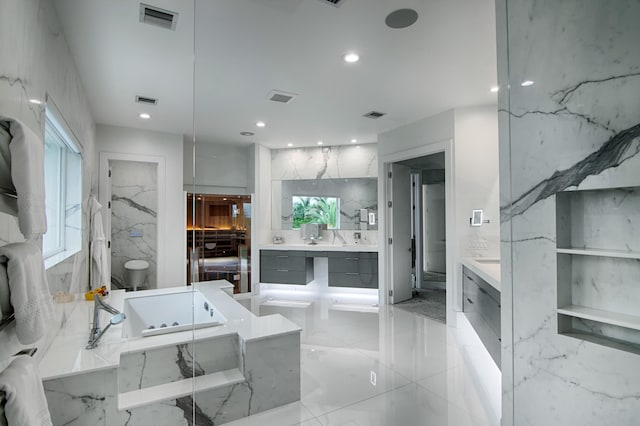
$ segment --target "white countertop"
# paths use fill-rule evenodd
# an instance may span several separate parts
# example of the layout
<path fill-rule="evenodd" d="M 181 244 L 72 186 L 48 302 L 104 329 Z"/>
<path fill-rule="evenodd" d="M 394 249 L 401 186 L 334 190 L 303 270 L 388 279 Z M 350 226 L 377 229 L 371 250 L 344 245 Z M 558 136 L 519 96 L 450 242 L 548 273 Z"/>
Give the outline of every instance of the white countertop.
<path fill-rule="evenodd" d="M 500 291 L 501 288 L 500 283 L 500 264 L 498 258 L 462 258 L 461 263 L 478 275 L 489 284 L 497 290 Z"/>
<path fill-rule="evenodd" d="M 358 252 L 378 252 L 379 250 L 377 245 L 367 244 L 344 244 L 346 245 L 323 243 L 321 241 L 314 245 L 306 244 L 264 244 L 260 245 L 260 249 L 271 250 L 293 250 L 316 251 L 335 251 Z"/>
<path fill-rule="evenodd" d="M 216 308 L 227 320 L 226 324 L 220 326 L 165 334 L 155 336 L 126 339 L 122 337 L 122 324 L 111 326 L 99 342 L 97 348 L 90 350 L 85 349 L 89 335 L 93 312 L 93 302 L 81 301 L 68 318 L 66 326 L 61 330 L 49 349 L 40 361 L 39 367 L 41 378 L 45 380 L 106 369 L 115 368 L 119 365 L 120 355 L 124 353 L 141 351 L 150 348 L 167 346 L 190 342 L 194 339 L 202 339 L 236 333 L 245 341 L 258 340 L 272 336 L 300 332 L 301 328 L 279 314 L 258 317 L 247 310 L 223 290 L 232 285 L 224 280 L 198 282 L 195 286 Z M 126 293 L 122 290 L 115 290 L 104 300 L 122 312 Z M 187 286 L 145 291 L 151 294 L 165 294 L 189 288 Z M 100 319 L 103 326 L 108 324 L 110 314 L 102 311 Z M 136 292 L 137 296 L 144 292 Z"/>

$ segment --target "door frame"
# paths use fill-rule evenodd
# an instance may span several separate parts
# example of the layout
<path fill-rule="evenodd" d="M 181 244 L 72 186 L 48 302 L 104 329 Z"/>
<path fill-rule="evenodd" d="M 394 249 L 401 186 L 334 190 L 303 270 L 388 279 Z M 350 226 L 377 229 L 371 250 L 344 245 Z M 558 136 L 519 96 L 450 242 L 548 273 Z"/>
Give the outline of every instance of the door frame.
<path fill-rule="evenodd" d="M 158 193 L 157 200 L 158 204 L 157 219 L 157 235 L 156 284 L 156 288 L 168 287 L 164 281 L 166 276 L 165 271 L 165 266 L 167 262 L 165 250 L 166 208 L 165 202 L 166 186 L 166 169 L 164 157 L 150 155 L 109 152 L 104 151 L 99 153 L 99 175 L 98 198 L 99 202 L 103 207 L 103 220 L 105 235 L 110 242 L 111 240 L 111 209 L 107 208 L 111 197 L 111 187 L 109 179 L 109 165 L 110 161 L 130 161 L 150 163 L 155 163 L 157 166 L 157 173 Z M 108 247 L 108 276 L 111 277 L 111 247 Z M 186 222 L 186 209 L 185 211 L 185 224 Z M 109 281 L 109 292 L 111 283 Z M 184 246 L 186 246 L 186 236 Z"/>
<path fill-rule="evenodd" d="M 382 278 L 379 288 L 379 300 L 381 304 L 390 304 L 391 300 L 389 293 L 391 289 L 391 274 L 393 270 L 392 260 L 388 246 L 388 239 L 394 237 L 389 234 L 390 226 L 387 203 L 391 200 L 387 178 L 392 163 L 443 152 L 445 153 L 445 214 L 447 218 L 446 225 L 446 303 L 447 325 L 456 327 L 456 312 L 461 310 L 462 298 L 462 289 L 458 279 L 458 271 L 455 265 L 459 263 L 456 257 L 458 243 L 455 229 L 455 195 L 453 139 L 446 139 L 415 148 L 386 155 L 380 158 L 379 165 L 378 191 L 381 196 L 381 207 L 379 211 L 379 236 L 381 240 L 379 246 L 379 273 Z"/>

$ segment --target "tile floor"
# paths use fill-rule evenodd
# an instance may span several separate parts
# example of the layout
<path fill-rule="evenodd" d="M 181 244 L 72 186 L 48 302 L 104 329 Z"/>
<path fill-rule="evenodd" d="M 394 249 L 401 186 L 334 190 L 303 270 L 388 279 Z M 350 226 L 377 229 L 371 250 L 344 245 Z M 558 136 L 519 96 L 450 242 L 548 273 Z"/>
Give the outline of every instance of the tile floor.
<path fill-rule="evenodd" d="M 285 290 L 276 287 L 262 290 L 261 295 L 239 301 L 258 315 L 282 314 L 303 328 L 301 335 L 301 401 L 230 423 L 231 426 L 348 425 L 410 426 L 414 425 L 489 426 L 500 425 L 500 373 L 462 314 L 458 314 L 458 328 L 452 328 L 423 316 L 389 306 L 378 308 L 373 306 L 378 298 L 372 294 L 349 295 Z"/>

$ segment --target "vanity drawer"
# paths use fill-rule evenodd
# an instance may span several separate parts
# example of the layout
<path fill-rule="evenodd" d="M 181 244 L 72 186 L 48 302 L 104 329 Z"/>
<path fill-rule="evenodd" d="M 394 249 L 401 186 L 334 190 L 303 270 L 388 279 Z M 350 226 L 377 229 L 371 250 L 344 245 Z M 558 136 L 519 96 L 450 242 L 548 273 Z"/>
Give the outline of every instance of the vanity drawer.
<path fill-rule="evenodd" d="M 310 258 L 302 257 L 292 257 L 284 255 L 271 257 L 269 256 L 261 258 L 261 270 L 273 270 L 303 271 L 307 268 Z"/>
<path fill-rule="evenodd" d="M 475 312 L 482 316 L 490 328 L 500 337 L 501 332 L 500 304 L 493 299 L 486 289 L 487 284 L 481 286 L 467 275 L 466 268 L 464 272 L 463 293 L 463 311 L 468 312 Z"/>
<path fill-rule="evenodd" d="M 260 281 L 264 283 L 289 284 L 295 284 L 304 285 L 309 283 L 312 279 L 312 274 L 310 277 L 307 271 L 299 271 L 277 270 L 261 270 Z"/>
<path fill-rule="evenodd" d="M 363 273 L 352 272 L 340 273 L 329 272 L 328 282 L 329 286 L 340 287 L 372 288 L 378 288 L 378 278 L 377 274 Z"/>
<path fill-rule="evenodd" d="M 352 272 L 372 274 L 377 274 L 378 267 L 377 260 L 378 259 L 362 258 L 352 255 L 341 258 L 333 257 L 328 258 L 328 263 L 329 273 L 336 272 L 350 273 Z"/>

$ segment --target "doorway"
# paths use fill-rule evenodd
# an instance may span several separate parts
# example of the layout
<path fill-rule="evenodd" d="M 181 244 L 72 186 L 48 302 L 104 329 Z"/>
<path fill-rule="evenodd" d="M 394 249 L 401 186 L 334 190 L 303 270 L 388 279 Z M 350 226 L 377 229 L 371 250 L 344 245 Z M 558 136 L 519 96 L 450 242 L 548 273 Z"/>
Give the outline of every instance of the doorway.
<path fill-rule="evenodd" d="M 187 282 L 192 281 L 227 280 L 234 285 L 234 293 L 247 293 L 251 291 L 251 195 L 229 195 L 197 194 L 187 193 L 187 221 L 186 225 L 187 237 L 187 264 L 192 266 L 187 268 Z"/>
<path fill-rule="evenodd" d="M 427 306 L 415 306 L 409 310 L 423 311 L 431 317 L 455 327 L 456 299 L 458 295 L 455 286 L 455 274 L 452 250 L 455 240 L 453 236 L 453 220 L 446 220 L 453 217 L 453 186 L 451 157 L 452 141 L 444 141 L 382 158 L 382 169 L 387 179 L 384 190 L 386 206 L 385 231 L 388 242 L 381 250 L 384 266 L 385 285 L 381 295 L 388 303 L 420 305 L 421 299 L 428 301 Z"/>

